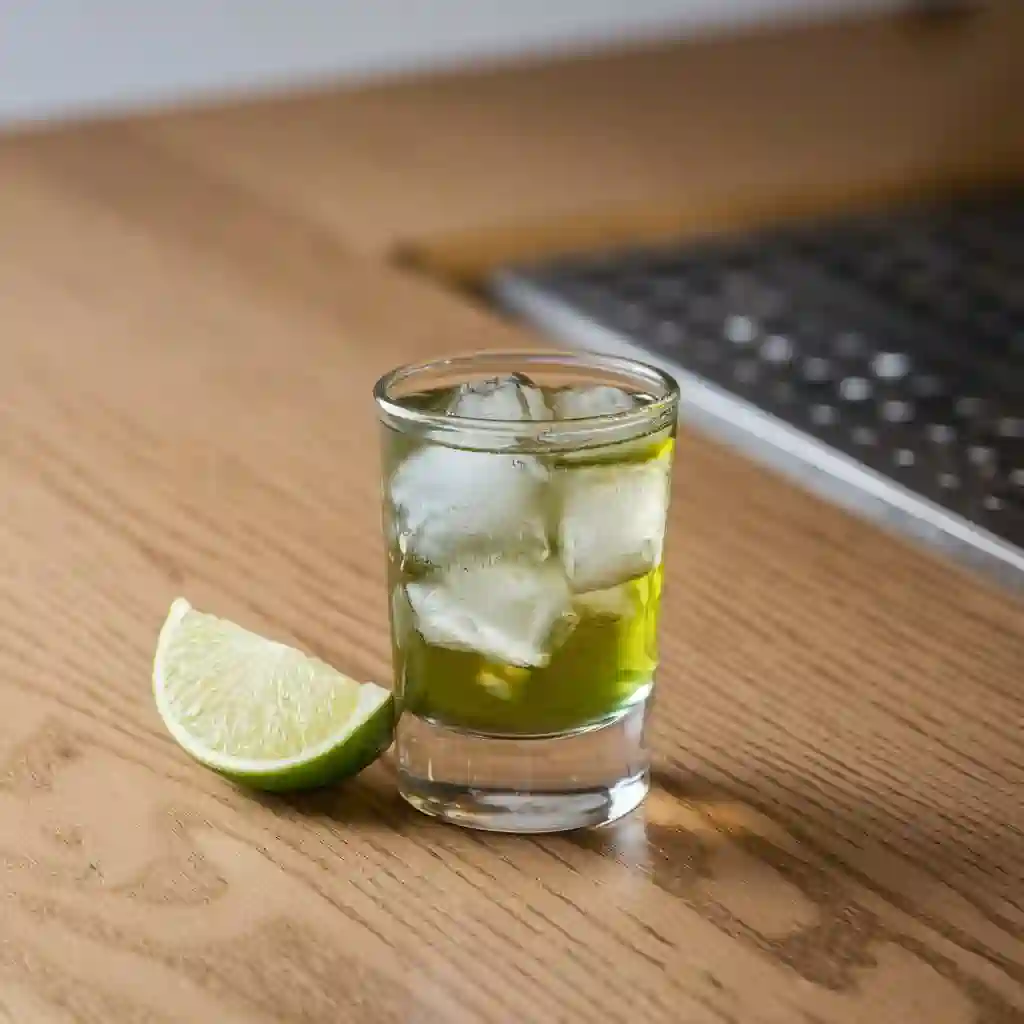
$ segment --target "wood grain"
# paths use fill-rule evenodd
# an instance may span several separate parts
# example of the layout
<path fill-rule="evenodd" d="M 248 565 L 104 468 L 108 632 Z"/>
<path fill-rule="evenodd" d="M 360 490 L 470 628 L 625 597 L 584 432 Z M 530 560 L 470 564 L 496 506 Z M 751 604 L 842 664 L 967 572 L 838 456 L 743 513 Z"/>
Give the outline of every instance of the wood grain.
<path fill-rule="evenodd" d="M 370 255 L 409 250 L 453 273 L 575 245 L 661 236 L 888 198 L 1024 172 L 1024 64 L 1019 57 L 1024 31 L 1024 7 L 1016 0 L 994 0 L 974 16 L 943 28 L 890 18 L 705 39 L 520 68 L 462 73 L 338 93 L 301 95 L 248 106 L 169 114 L 146 125 L 144 131 L 179 157 L 334 231 L 353 251 Z"/>
<path fill-rule="evenodd" d="M 973 577 L 889 538 L 692 433 L 682 438 L 671 528 L 660 694 L 653 730 L 657 785 L 644 811 L 603 832 L 536 839 L 481 836 L 430 823 L 399 803 L 386 760 L 339 790 L 286 800 L 248 796 L 191 764 L 162 731 L 148 692 L 154 635 L 174 594 L 301 645 L 363 678 L 389 678 L 372 381 L 395 363 L 461 349 L 540 343 L 432 283 L 376 261 L 406 221 L 423 235 L 497 211 L 499 180 L 464 199 L 453 181 L 428 211 L 424 199 L 454 165 L 411 145 L 445 124 L 458 90 L 447 83 L 13 137 L 0 150 L 0 1022 L 642 1021 L 708 1024 L 850 1024 L 861 1021 L 1010 1024 L 1024 1017 L 1024 607 Z M 545 158 L 523 142 L 519 209 L 560 211 L 568 162 L 527 200 L 525 180 Z M 369 160 L 365 178 L 329 180 L 343 144 L 311 129 L 332 124 Z M 593 179 L 591 198 L 625 193 L 635 164 L 626 159 Z M 517 92 L 510 75 L 479 100 L 481 111 L 512 118 Z M 527 108 L 546 92 L 530 74 L 518 85 Z M 401 171 L 377 180 L 369 170 L 402 156 Z"/>

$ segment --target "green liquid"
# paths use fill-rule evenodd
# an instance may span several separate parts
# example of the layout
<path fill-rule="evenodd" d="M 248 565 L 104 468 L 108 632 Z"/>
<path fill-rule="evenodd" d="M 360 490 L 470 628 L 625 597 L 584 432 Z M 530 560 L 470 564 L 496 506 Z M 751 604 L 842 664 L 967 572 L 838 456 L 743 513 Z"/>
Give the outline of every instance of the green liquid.
<path fill-rule="evenodd" d="M 631 614 L 615 615 L 578 608 L 580 619 L 545 667 L 527 668 L 496 663 L 472 652 L 452 650 L 429 643 L 413 630 L 397 650 L 399 687 L 404 710 L 447 726 L 492 734 L 538 735 L 582 728 L 612 717 L 648 692 L 657 662 L 656 633 L 662 574 L 661 567 L 627 585 L 636 603 Z"/>
<path fill-rule="evenodd" d="M 585 728 L 611 719 L 648 694 L 657 662 L 657 629 L 663 573 L 660 563 L 648 572 L 606 590 L 572 596 L 570 619 L 555 631 L 545 646 L 551 655 L 546 664 L 533 667 L 503 663 L 473 651 L 426 641 L 407 606 L 400 613 L 392 603 L 392 636 L 397 695 L 401 710 L 449 727 L 491 735 L 527 736 L 565 732 Z M 663 433 L 646 444 L 633 442 L 596 452 L 582 462 L 578 453 L 550 457 L 551 464 L 573 473 L 573 467 L 633 465 L 653 459 L 670 460 L 674 441 Z M 401 595 L 406 584 L 432 580 L 445 569 L 402 555 L 397 539 L 398 526 L 386 501 L 385 530 L 392 540 L 388 553 L 389 593 Z M 385 471 L 387 480 L 405 457 L 423 446 L 397 433 L 385 431 Z M 552 559 L 561 557 L 552 531 Z"/>

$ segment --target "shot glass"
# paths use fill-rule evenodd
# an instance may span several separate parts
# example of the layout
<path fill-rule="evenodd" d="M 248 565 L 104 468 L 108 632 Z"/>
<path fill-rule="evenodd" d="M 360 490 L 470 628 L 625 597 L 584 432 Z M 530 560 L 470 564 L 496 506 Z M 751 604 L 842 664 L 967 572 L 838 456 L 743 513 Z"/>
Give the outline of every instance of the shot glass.
<path fill-rule="evenodd" d="M 402 797 L 424 813 L 469 827 L 508 832 L 550 832 L 600 825 L 635 809 L 649 790 L 649 761 L 645 727 L 654 688 L 665 532 L 676 433 L 678 386 L 667 374 L 641 363 L 595 354 L 515 352 L 473 354 L 399 368 L 380 379 L 375 388 L 383 440 L 383 503 L 396 697 L 399 709 L 395 748 Z"/>

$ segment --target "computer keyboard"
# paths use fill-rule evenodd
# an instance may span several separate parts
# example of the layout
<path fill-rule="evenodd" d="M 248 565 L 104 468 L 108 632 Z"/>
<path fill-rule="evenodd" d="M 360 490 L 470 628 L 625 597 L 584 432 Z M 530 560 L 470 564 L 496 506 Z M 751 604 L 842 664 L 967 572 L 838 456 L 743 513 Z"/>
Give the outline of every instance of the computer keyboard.
<path fill-rule="evenodd" d="M 493 277 L 490 289 L 502 305 L 567 343 L 640 357 L 676 373 L 684 389 L 683 415 L 835 500 L 937 546 L 1016 588 L 1024 588 L 1024 190 L 951 204 L 777 228 L 752 234 L 623 251 L 577 254 L 537 265 L 504 268 Z"/>

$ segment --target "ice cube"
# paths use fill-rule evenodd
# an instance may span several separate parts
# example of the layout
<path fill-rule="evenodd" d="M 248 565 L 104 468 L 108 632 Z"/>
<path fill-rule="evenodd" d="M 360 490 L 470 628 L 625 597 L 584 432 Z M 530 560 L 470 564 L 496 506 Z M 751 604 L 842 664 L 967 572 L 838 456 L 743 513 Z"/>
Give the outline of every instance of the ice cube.
<path fill-rule="evenodd" d="M 449 415 L 488 420 L 515 421 L 540 421 L 552 419 L 552 413 L 545 400 L 543 392 L 523 374 L 513 374 L 461 385 L 447 409 Z"/>
<path fill-rule="evenodd" d="M 544 492 L 548 474 L 544 465 L 530 456 L 456 450 L 440 447 L 425 447 L 412 454 L 398 467 L 391 480 L 390 494 L 401 554 L 434 565 L 445 565 L 463 554 L 524 555 L 541 560 L 548 554 Z"/>
<path fill-rule="evenodd" d="M 609 588 L 576 594 L 574 604 L 582 614 L 618 619 L 632 617 L 642 606 L 642 598 L 635 580 Z"/>
<path fill-rule="evenodd" d="M 476 683 L 492 695 L 504 700 L 511 700 L 519 694 L 525 684 L 530 679 L 531 670 L 526 668 L 506 665 L 500 666 L 485 664 L 476 675 Z"/>
<path fill-rule="evenodd" d="M 558 392 L 552 400 L 554 415 L 560 419 L 570 419 L 602 416 L 631 410 L 637 407 L 638 403 L 634 396 L 620 388 L 604 385 L 596 385 L 581 387 L 569 387 Z"/>
<path fill-rule="evenodd" d="M 572 589 L 578 593 L 607 589 L 646 573 L 660 564 L 669 495 L 669 459 L 657 458 L 641 463 L 560 469 L 557 481 L 560 504 L 558 532 L 560 554 Z"/>
<path fill-rule="evenodd" d="M 575 623 L 570 591 L 560 567 L 552 562 L 542 565 L 499 562 L 490 564 L 455 566 L 443 571 L 437 579 L 407 583 L 406 592 L 416 618 L 416 627 L 427 642 L 454 649 L 475 652 L 491 661 L 522 667 L 541 667 L 547 664 L 553 650 Z"/>

